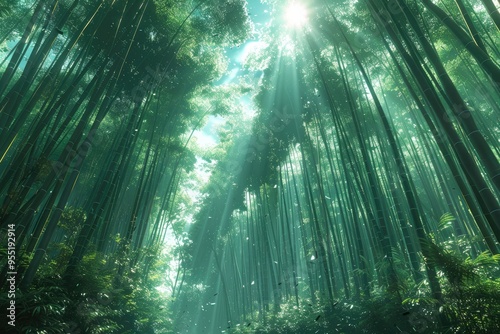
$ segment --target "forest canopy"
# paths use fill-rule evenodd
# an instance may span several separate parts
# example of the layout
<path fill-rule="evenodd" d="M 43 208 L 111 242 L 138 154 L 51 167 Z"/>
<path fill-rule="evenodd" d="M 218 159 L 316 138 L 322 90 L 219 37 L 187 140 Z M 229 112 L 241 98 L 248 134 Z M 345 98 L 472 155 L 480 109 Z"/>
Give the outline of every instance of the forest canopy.
<path fill-rule="evenodd" d="M 0 228 L 2 332 L 18 333 L 500 333 L 500 11 L 495 0 L 329 0 L 122 0 L 0 1 Z"/>

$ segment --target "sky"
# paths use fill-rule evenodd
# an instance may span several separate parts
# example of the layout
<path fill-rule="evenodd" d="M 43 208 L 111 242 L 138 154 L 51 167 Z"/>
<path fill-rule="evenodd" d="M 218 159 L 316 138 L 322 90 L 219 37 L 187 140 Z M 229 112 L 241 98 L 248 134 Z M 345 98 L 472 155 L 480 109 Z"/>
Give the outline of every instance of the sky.
<path fill-rule="evenodd" d="M 225 52 L 228 59 L 228 67 L 226 72 L 214 85 L 229 85 L 237 82 L 240 77 L 244 74 L 243 68 L 246 59 L 251 52 L 258 50 L 262 43 L 259 39 L 260 33 L 271 18 L 267 5 L 262 4 L 260 0 L 249 0 L 247 3 L 248 12 L 254 28 L 254 31 L 250 38 L 239 46 L 227 48 Z M 209 115 L 203 127 L 198 130 L 194 131 L 193 136 L 197 146 L 204 150 L 208 150 L 212 149 L 219 143 L 218 128 L 225 123 L 225 117 Z M 188 196 L 195 202 L 200 198 L 201 194 L 200 190 L 203 185 L 207 183 L 212 173 L 205 168 L 207 163 L 201 157 L 197 156 L 197 160 L 194 172 L 202 183 L 196 187 L 189 189 Z M 244 118 L 250 122 L 256 111 L 252 101 L 251 95 L 253 92 L 240 97 L 239 101 L 241 105 L 239 109 L 245 113 Z M 216 164 L 209 164 L 213 167 Z"/>
<path fill-rule="evenodd" d="M 267 5 L 262 4 L 260 0 L 247 0 L 247 6 L 249 15 L 254 27 L 254 32 L 250 38 L 241 45 L 226 49 L 226 54 L 229 60 L 228 68 L 226 74 L 214 84 L 219 85 L 228 85 L 236 82 L 243 73 L 243 65 L 248 55 L 253 51 L 257 50 L 263 43 L 259 40 L 260 33 L 265 25 L 271 18 L 269 9 Z M 225 118 L 218 116 L 209 116 L 207 122 L 200 130 L 196 130 L 193 135 L 196 139 L 198 145 L 203 149 L 210 149 L 216 146 L 219 140 L 217 133 L 217 128 L 225 122 Z M 242 96 L 240 100 L 242 107 L 248 117 L 250 118 L 256 113 L 249 97 L 250 96 Z"/>

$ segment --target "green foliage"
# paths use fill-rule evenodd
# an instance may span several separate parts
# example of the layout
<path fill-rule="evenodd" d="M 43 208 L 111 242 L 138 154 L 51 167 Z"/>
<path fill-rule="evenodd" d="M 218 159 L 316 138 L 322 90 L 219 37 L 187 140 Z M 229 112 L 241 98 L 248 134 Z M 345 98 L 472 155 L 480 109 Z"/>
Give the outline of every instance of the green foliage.
<path fill-rule="evenodd" d="M 332 305 L 323 301 L 318 301 L 313 304 L 308 300 L 303 300 L 298 306 L 292 299 L 286 303 L 282 304 L 279 312 L 271 314 L 267 317 L 265 321 L 259 322 L 249 320 L 235 327 L 232 333 L 287 334 L 297 333 L 298 334 L 309 334 L 326 332 L 330 329 L 335 329 L 337 333 L 355 333 L 360 309 L 354 305 L 346 302 L 336 302 Z"/>
<path fill-rule="evenodd" d="M 449 251 L 443 249 L 431 241 L 430 240 L 423 243 L 424 254 L 426 254 L 426 260 L 429 265 L 435 266 L 441 269 L 443 274 L 451 284 L 464 284 L 469 281 L 474 281 L 478 278 L 477 275 L 472 268 L 463 261 L 456 255 Z"/>
<path fill-rule="evenodd" d="M 202 31 L 206 32 L 214 42 L 220 45 L 235 45 L 244 42 L 248 37 L 251 26 L 251 22 L 248 18 L 248 14 L 245 1 L 237 0 L 225 1 L 215 0 L 213 1 L 207 1 L 203 11 L 205 15 L 201 15 L 194 20 L 193 26 Z"/>
<path fill-rule="evenodd" d="M 106 261 L 94 253 L 87 255 L 72 279 L 73 310 L 81 316 L 76 322 L 89 333 L 170 333 L 171 323 L 168 308 L 164 305 L 168 302 L 168 298 L 155 288 L 162 282 L 158 275 L 158 271 L 164 271 L 166 258 L 159 258 L 159 247 L 150 247 L 143 251 L 149 258 L 149 262 L 153 264 L 149 272 L 155 278 L 146 282 L 146 275 L 140 274 L 145 272 L 143 265 L 130 266 L 130 259 L 110 259 Z M 115 271 L 110 269 L 110 262 L 126 266 L 121 278 L 117 279 Z M 137 255 L 133 253 L 128 257 L 132 258 Z"/>
<path fill-rule="evenodd" d="M 2 0 L 0 2 L 0 18 L 1 18 L 10 14 L 12 10 L 10 1 Z"/>
<path fill-rule="evenodd" d="M 388 286 L 376 284 L 369 298 L 345 300 L 332 307 L 321 301 L 313 305 L 302 299 L 298 307 L 294 302 L 281 303 L 279 312 L 266 315 L 265 320 L 253 321 L 249 320 L 235 327 L 230 333 L 316 333 L 334 329 L 339 333 L 394 333 L 398 332 L 417 333 L 495 333 L 500 331 L 500 279 L 494 278 L 499 276 L 500 255 L 484 252 L 474 259 L 463 258 L 429 240 L 425 245 L 428 264 L 434 265 L 437 269 L 443 296 L 442 302 L 432 298 L 428 279 L 415 284 L 407 270 L 405 276 L 404 262 L 398 252 L 393 248 L 393 265 L 396 271 L 394 278 L 397 282 Z M 388 261 L 381 261 L 378 266 L 378 270 L 388 270 Z"/>
<path fill-rule="evenodd" d="M 116 273 L 112 265 L 116 259 L 107 258 L 95 252 L 86 255 L 72 277 L 64 279 L 55 273 L 58 269 L 56 262 L 51 262 L 43 272 L 46 276 L 41 277 L 34 282 L 28 291 L 16 291 L 16 322 L 22 329 L 22 333 L 70 333 L 74 334 L 125 333 L 172 333 L 171 318 L 167 305 L 169 298 L 157 289 L 165 279 L 159 272 L 165 272 L 168 257 L 160 256 L 159 247 L 144 250 L 150 264 L 149 274 L 153 277 L 147 281 L 145 275 L 139 274 L 145 271 L 143 266 L 137 266 L 126 269 L 120 280 L 116 280 Z M 0 303 L 5 310 L 9 302 L 6 295 L 2 295 Z M 3 321 L 2 326 L 7 324 Z"/>
<path fill-rule="evenodd" d="M 438 230 L 441 231 L 444 229 L 445 229 L 452 226 L 452 222 L 456 220 L 454 216 L 450 213 L 444 213 L 440 218 L 438 224 Z"/>
<path fill-rule="evenodd" d="M 474 259 L 462 259 L 456 254 L 445 250 L 431 242 L 426 244 L 428 255 L 428 261 L 440 269 L 445 279 L 441 281 L 443 292 L 443 303 L 440 310 L 447 318 L 451 324 L 452 333 L 492 333 L 500 331 L 500 283 L 498 266 L 500 262 L 500 254 L 492 255 L 488 252 L 484 252 Z"/>
<path fill-rule="evenodd" d="M 446 296 L 444 301 L 446 301 L 441 310 L 453 325 L 451 327 L 453 333 L 500 333 L 500 280 L 483 279 L 473 284 L 465 284 L 452 288 Z"/>
<path fill-rule="evenodd" d="M 52 333 L 66 333 L 69 328 L 68 324 L 62 320 L 67 308 L 71 301 L 66 291 L 57 284 L 57 280 L 47 278 L 42 284 L 25 292 L 17 290 L 15 295 L 16 317 L 16 328 L 20 328 L 20 333 L 35 333 L 39 334 Z M 2 294 L 0 298 L 0 306 L 5 310 L 9 304 L 9 300 L 6 294 Z M 9 332 L 2 326 L 7 326 L 6 321 L 2 321 L 0 327 L 0 331 L 4 333 Z"/>
<path fill-rule="evenodd" d="M 66 231 L 69 235 L 73 235 L 77 233 L 81 227 L 81 223 L 85 220 L 87 216 L 82 208 L 78 207 L 67 206 L 64 210 L 59 221 L 58 225 Z"/>
<path fill-rule="evenodd" d="M 399 331 L 405 331 L 409 333 L 414 332 L 414 326 L 417 324 L 427 327 L 435 326 L 435 320 L 433 316 L 434 305 L 433 301 L 429 299 L 425 299 L 428 303 L 415 304 L 401 303 L 399 297 L 389 290 L 383 290 L 377 289 L 372 294 L 370 298 L 361 302 L 361 313 L 360 326 L 365 333 L 391 333 Z"/>

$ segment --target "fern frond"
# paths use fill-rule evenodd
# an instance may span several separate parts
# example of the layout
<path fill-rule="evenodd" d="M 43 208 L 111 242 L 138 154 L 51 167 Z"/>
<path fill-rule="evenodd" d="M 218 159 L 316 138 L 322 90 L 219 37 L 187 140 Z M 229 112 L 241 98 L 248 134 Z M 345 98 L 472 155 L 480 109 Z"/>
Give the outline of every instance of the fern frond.
<path fill-rule="evenodd" d="M 500 262 L 500 254 L 497 254 L 493 255 L 488 251 L 484 251 L 486 252 L 483 252 L 474 259 L 473 260 L 469 259 L 466 260 L 466 263 L 471 265 L 476 268 L 486 267 L 493 266 L 497 266 Z"/>
<path fill-rule="evenodd" d="M 453 285 L 460 285 L 469 280 L 473 280 L 477 278 L 477 274 L 474 272 L 473 267 L 464 262 L 464 261 L 449 251 L 448 251 L 437 245 L 430 240 L 422 241 L 422 251 L 425 257 L 426 262 L 437 267 L 442 271 L 449 282 Z"/>
<path fill-rule="evenodd" d="M 452 222 L 456 220 L 456 218 L 450 213 L 444 213 L 440 218 L 438 224 L 438 230 L 441 231 L 447 228 L 452 226 Z"/>

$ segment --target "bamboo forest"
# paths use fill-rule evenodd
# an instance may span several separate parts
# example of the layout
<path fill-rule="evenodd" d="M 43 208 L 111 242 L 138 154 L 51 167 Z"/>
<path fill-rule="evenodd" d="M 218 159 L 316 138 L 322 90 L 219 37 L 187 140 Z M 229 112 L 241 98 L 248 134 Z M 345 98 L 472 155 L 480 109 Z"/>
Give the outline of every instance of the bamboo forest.
<path fill-rule="evenodd" d="M 2 311 L 0 333 L 73 334 L 217 334 L 321 334 L 500 333 L 500 2 L 496 0 L 0 0 L 0 303 Z"/>

